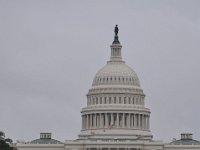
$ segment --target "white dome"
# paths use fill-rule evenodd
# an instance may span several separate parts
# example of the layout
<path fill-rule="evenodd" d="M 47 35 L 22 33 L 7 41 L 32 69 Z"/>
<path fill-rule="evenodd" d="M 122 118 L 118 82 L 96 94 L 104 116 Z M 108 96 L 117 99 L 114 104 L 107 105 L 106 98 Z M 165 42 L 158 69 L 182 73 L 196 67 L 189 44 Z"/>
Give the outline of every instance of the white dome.
<path fill-rule="evenodd" d="M 116 25 L 115 30 L 116 30 L 114 40 L 111 46 L 111 55 L 110 59 L 105 66 L 98 71 L 95 76 L 93 80 L 92 86 L 89 90 L 87 97 L 87 107 L 82 109 L 82 118 L 83 120 L 81 133 L 79 135 L 80 138 L 111 139 L 138 139 L 151 140 L 152 138 L 149 125 L 150 109 L 146 108 L 144 103 L 145 95 L 142 89 L 137 75 L 132 68 L 125 64 L 126 63 L 122 60 L 121 51 L 122 46 L 119 41 L 117 33 L 118 29 Z"/>
<path fill-rule="evenodd" d="M 107 84 L 114 85 L 131 85 L 135 86 L 140 87 L 140 83 L 136 73 L 134 72 L 132 68 L 131 68 L 122 61 L 109 61 L 105 66 L 98 71 L 94 78 L 92 86 L 105 85 L 109 85 Z"/>

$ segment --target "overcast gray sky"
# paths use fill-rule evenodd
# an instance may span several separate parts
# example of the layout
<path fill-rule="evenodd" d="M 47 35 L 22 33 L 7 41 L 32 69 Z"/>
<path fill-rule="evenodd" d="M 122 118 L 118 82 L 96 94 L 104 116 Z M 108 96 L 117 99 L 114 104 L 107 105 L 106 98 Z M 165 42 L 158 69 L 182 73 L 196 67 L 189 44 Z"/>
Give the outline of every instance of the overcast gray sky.
<path fill-rule="evenodd" d="M 37 0 L 20 0 L 16 1 L 0 0 L 0 130 L 5 131 L 6 135 L 15 140 L 20 139 L 28 141 L 38 138 L 40 132 L 53 132 L 53 138 L 64 141 L 66 139 L 76 139 L 81 129 L 81 116 L 80 112 L 82 107 L 86 106 L 86 96 L 96 72 L 104 65 L 110 56 L 110 46 L 113 40 L 115 23 L 119 25 L 119 37 L 120 41 L 123 46 L 122 52 L 123 58 L 129 66 L 135 70 L 139 77 L 143 89 L 146 96 L 146 107 L 151 108 L 151 130 L 155 140 L 160 140 L 169 141 L 173 138 L 180 138 L 179 134 L 183 132 L 193 132 L 194 138 L 200 140 L 200 54 L 200 0 L 150 0 L 128 0 L 119 1 L 115 0 L 101 0 L 97 1 L 91 0 L 80 1 L 72 0 L 45 0 L 41 1 Z"/>

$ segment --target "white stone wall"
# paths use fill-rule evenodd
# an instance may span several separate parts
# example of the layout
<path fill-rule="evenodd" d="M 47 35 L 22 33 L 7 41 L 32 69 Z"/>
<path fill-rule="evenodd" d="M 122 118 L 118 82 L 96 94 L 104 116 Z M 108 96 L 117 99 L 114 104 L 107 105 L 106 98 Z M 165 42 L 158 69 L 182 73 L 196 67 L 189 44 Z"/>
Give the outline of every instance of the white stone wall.
<path fill-rule="evenodd" d="M 16 148 L 17 146 L 17 150 L 65 150 L 64 144 L 35 144 L 23 143 L 25 144 L 21 143 L 17 143 Z"/>

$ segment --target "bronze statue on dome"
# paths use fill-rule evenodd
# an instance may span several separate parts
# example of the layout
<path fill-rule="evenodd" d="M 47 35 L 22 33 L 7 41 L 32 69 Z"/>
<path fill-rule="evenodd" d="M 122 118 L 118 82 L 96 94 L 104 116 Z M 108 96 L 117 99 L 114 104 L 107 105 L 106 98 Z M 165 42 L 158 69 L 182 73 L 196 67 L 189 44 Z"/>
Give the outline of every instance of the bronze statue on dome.
<path fill-rule="evenodd" d="M 119 28 L 118 30 L 118 25 L 116 25 L 114 30 L 115 34 L 116 37 L 118 34 Z"/>

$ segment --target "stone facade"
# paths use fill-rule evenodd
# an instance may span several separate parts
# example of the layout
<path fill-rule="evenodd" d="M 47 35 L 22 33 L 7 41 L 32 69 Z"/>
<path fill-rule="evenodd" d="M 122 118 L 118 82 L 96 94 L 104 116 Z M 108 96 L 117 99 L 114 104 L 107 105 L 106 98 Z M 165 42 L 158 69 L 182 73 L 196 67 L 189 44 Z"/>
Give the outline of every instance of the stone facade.
<path fill-rule="evenodd" d="M 111 46 L 111 55 L 110 59 L 104 67 L 98 71 L 93 80 L 92 86 L 89 90 L 87 96 L 87 106 L 81 110 L 82 118 L 82 128 L 77 140 L 67 141 L 63 143 L 50 140 L 45 140 L 46 135 L 42 134 L 43 140 L 41 137 L 34 142 L 24 143 L 17 143 L 18 150 L 44 150 L 48 149 L 57 150 L 200 150 L 200 142 L 193 140 L 191 134 L 182 134 L 182 138 L 171 143 L 166 144 L 161 141 L 154 141 L 150 129 L 150 110 L 145 105 L 145 95 L 142 90 L 138 76 L 122 59 L 121 53 L 122 47 L 118 39 L 118 29 L 116 26 L 114 40 Z M 49 133 L 47 137 L 50 137 Z"/>

